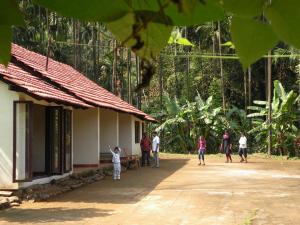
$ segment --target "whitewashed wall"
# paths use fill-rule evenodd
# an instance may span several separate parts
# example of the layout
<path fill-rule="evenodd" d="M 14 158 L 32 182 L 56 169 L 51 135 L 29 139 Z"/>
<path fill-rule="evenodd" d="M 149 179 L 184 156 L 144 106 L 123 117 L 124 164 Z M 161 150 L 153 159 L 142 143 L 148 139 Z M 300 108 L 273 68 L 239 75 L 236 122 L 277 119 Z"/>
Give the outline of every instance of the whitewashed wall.
<path fill-rule="evenodd" d="M 101 153 L 105 152 L 109 152 L 108 146 L 109 144 L 112 148 L 115 146 L 119 146 L 119 124 L 118 113 L 115 111 L 107 109 L 100 109 L 100 151 Z"/>
<path fill-rule="evenodd" d="M 79 109 L 75 109 L 73 112 L 73 161 L 74 165 L 83 164 L 99 164 L 99 156 L 98 151 L 99 147 L 98 144 L 99 144 L 98 140 L 99 136 L 98 131 L 99 133 L 98 124 L 98 108 L 94 108 L 85 110 Z"/>
<path fill-rule="evenodd" d="M 127 153 L 130 154 L 132 154 L 132 138 L 134 138 L 132 131 L 132 127 L 131 116 L 130 114 L 120 113 L 119 114 L 119 147 L 124 148 L 125 148 Z"/>
<path fill-rule="evenodd" d="M 19 99 L 18 93 L 8 90 L 8 85 L 0 81 L 0 188 L 5 189 L 13 189 L 17 187 L 17 184 L 12 183 L 13 159 L 13 102 Z"/>

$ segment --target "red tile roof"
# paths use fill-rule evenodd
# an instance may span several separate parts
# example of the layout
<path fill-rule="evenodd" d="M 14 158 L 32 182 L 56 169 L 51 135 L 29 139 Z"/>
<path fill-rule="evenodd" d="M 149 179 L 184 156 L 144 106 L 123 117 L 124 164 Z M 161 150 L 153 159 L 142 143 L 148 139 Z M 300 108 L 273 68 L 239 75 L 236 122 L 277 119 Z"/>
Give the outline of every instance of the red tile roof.
<path fill-rule="evenodd" d="M 50 80 L 61 87 L 61 88 L 65 89 L 81 100 L 85 101 L 87 104 L 91 104 L 96 106 L 108 108 L 115 110 L 132 114 L 141 117 L 146 120 L 155 121 L 155 119 L 126 102 L 89 79 L 85 76 L 70 66 L 59 62 L 49 58 L 48 64 L 48 68 L 46 71 L 46 57 L 42 55 L 28 50 L 13 43 L 12 48 L 12 56 L 19 62 L 37 72 L 42 76 Z"/>
<path fill-rule="evenodd" d="M 25 71 L 19 67 L 12 63 L 10 63 L 6 68 L 0 64 L 0 77 L 3 81 L 7 83 L 12 84 L 18 87 L 23 91 L 34 97 L 39 99 L 39 98 L 54 102 L 61 104 L 68 104 L 73 106 L 86 107 L 93 107 L 76 98 L 75 97 L 64 92 L 33 75 Z"/>

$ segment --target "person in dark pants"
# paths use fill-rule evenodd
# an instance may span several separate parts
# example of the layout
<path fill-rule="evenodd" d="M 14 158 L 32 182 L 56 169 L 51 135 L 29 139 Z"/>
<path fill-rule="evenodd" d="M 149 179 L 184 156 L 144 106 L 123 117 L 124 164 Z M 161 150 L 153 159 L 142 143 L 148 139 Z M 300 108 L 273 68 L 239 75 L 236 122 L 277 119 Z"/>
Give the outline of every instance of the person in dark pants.
<path fill-rule="evenodd" d="M 146 133 L 143 133 L 142 138 L 140 142 L 140 144 L 142 155 L 142 166 L 146 165 L 145 164 L 145 160 L 147 164 L 149 167 L 150 165 L 150 158 L 151 144 L 151 140 L 148 138 Z"/>
<path fill-rule="evenodd" d="M 226 163 L 228 163 L 230 159 L 230 164 L 231 162 L 232 164 L 231 152 L 232 154 L 231 150 L 232 146 L 230 136 L 228 132 L 229 131 L 225 131 L 223 137 L 222 136 L 221 150 L 224 154 L 225 152 L 226 158 Z"/>

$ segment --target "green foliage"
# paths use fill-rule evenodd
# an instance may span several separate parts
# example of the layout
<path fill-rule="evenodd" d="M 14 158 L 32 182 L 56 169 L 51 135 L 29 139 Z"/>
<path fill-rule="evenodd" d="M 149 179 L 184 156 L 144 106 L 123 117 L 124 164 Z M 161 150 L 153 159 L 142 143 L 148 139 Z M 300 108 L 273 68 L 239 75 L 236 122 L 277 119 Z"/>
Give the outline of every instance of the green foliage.
<path fill-rule="evenodd" d="M 264 3 L 266 1 L 262 0 L 242 0 L 244 1 L 238 0 L 224 0 L 220 3 L 223 4 L 224 9 L 236 15 L 246 17 L 253 17 L 261 14 L 263 9 Z"/>
<path fill-rule="evenodd" d="M 296 123 L 299 117 L 299 110 L 297 106 L 300 96 L 293 91 L 286 93 L 281 83 L 277 79 L 274 83 L 274 90 L 272 104 L 272 122 L 270 125 L 267 121 L 268 106 L 267 102 L 263 101 L 254 101 L 255 105 L 256 104 L 260 106 L 251 106 L 247 108 L 255 112 L 248 114 L 248 118 L 253 118 L 253 122 L 254 128 L 249 131 L 249 133 L 256 134 L 256 140 L 260 142 L 266 146 L 267 140 L 268 130 L 271 129 L 273 142 L 272 145 L 276 153 L 286 154 L 294 148 L 294 140 L 298 132 L 298 128 L 296 127 Z"/>
<path fill-rule="evenodd" d="M 0 25 L 0 64 L 2 64 L 7 65 L 10 60 L 11 43 L 12 39 L 12 33 L 11 26 L 9 25 Z"/>
<path fill-rule="evenodd" d="M 300 1 L 296 0 L 288 0 L 282 1 L 278 0 L 274 0 L 270 6 L 266 10 L 266 16 L 271 22 L 272 27 L 281 40 L 283 40 L 289 44 L 297 48 L 300 48 L 300 41 L 299 37 L 300 33 L 299 31 L 300 11 Z"/>
<path fill-rule="evenodd" d="M 247 18 L 233 17 L 232 21 L 231 30 L 232 38 L 236 49 L 245 70 L 251 64 L 268 52 L 268 50 L 274 47 L 278 41 L 277 37 L 274 33 L 270 25 L 266 24 Z"/>
<path fill-rule="evenodd" d="M 11 0 L 1 0 L 1 10 L 2 8 L 0 15 L 0 25 L 24 25 L 24 19 L 22 14 L 20 11 L 16 2 Z M 1 36 L 3 35 L 2 33 Z"/>
<path fill-rule="evenodd" d="M 200 25 L 205 23 L 224 19 L 226 14 L 233 15 L 232 28 L 232 32 L 233 42 L 244 68 L 255 62 L 278 42 L 277 36 L 284 41 L 296 47 L 300 48 L 300 42 L 298 36 L 299 16 L 300 4 L 298 0 L 273 0 L 271 3 L 267 0 L 196 0 L 174 1 L 169 0 L 157 1 L 135 0 L 117 0 L 109 2 L 102 0 L 89 0 L 83 4 L 81 0 L 34 0 L 35 3 L 60 13 L 65 16 L 76 18 L 87 21 L 105 22 L 116 38 L 143 58 L 150 59 L 154 59 L 160 51 L 166 46 L 172 30 L 173 26 L 183 26 Z M 0 17 L 0 25 L 18 25 L 22 24 L 22 17 L 15 3 L 15 0 L 4 0 L 4 10 Z M 2 51 L 0 57 L 1 62 L 7 62 L 8 57 L 7 42 L 0 42 L 0 49 L 6 49 L 6 51 Z M 1 36 L 1 40 L 9 40 L 10 32 L 6 29 L 2 29 Z M 268 20 L 264 24 L 258 21 L 264 14 Z M 180 44 L 190 44 L 184 39 L 179 39 Z"/>
<path fill-rule="evenodd" d="M 175 29 L 171 34 L 171 35 L 168 41 L 168 44 L 178 44 L 186 46 L 194 46 L 194 44 L 193 44 L 187 39 L 182 37 L 182 36 L 179 30 L 177 29 Z"/>
<path fill-rule="evenodd" d="M 122 0 L 116 0 L 108 2 L 105 0 L 89 0 L 83 3 L 82 0 L 40 0 L 34 0 L 34 3 L 38 4 L 51 10 L 56 11 L 64 16 L 71 17 L 83 20 L 92 21 L 111 22 L 119 19 L 128 13 L 130 10 L 129 6 Z"/>
<path fill-rule="evenodd" d="M 249 121 L 246 116 L 246 111 L 233 107 L 224 115 L 221 107 L 214 106 L 214 101 L 212 95 L 205 100 L 204 101 L 198 93 L 198 95 L 193 102 L 187 101 L 181 105 L 176 98 L 172 99 L 167 95 L 164 95 L 165 115 L 164 122 L 156 130 L 164 133 L 164 137 L 167 141 L 164 147 L 168 151 L 181 153 L 194 151 L 196 148 L 198 137 L 201 135 L 205 136 L 208 144 L 208 152 L 213 153 L 218 152 L 221 137 L 225 129 L 229 129 L 234 137 L 241 132 L 249 129 Z"/>
<path fill-rule="evenodd" d="M 198 25 L 210 21 L 216 21 L 226 18 L 223 9 L 216 4 L 214 0 L 208 0 L 204 2 L 197 0 L 183 0 L 185 1 L 180 1 L 176 4 L 173 3 L 168 5 L 164 11 L 166 15 L 170 18 L 174 26 L 185 26 Z"/>
<path fill-rule="evenodd" d="M 24 21 L 22 13 L 20 11 L 16 2 L 11 0 L 2 0 L 0 4 L 1 4 L 0 23 L 0 64 L 2 64 L 7 65 L 10 60 L 11 43 L 12 39 L 12 33 L 11 26 L 14 25 L 20 25 L 20 26 L 24 25 Z"/>
<path fill-rule="evenodd" d="M 134 49 L 135 53 L 141 57 L 150 59 L 157 55 L 161 50 L 167 43 L 170 36 L 172 30 L 172 26 L 167 26 L 160 23 L 154 23 L 152 22 L 148 23 L 146 28 L 136 31 L 134 35 L 132 35 L 132 28 L 135 23 L 135 15 L 132 13 L 130 13 L 113 22 L 105 24 L 120 42 L 124 44 L 128 47 Z"/>

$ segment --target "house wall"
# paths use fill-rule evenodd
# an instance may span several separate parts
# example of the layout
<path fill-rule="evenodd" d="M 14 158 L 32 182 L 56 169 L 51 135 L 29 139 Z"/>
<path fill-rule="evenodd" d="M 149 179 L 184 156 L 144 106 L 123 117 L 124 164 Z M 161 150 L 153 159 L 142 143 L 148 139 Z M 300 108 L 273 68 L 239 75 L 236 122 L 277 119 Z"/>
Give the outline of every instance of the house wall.
<path fill-rule="evenodd" d="M 1 102 L 0 111 L 0 189 L 13 189 L 18 187 L 18 183 L 12 183 L 13 159 L 13 102 L 20 99 L 18 93 L 8 90 L 8 85 L 0 81 L 0 104 Z"/>
<path fill-rule="evenodd" d="M 131 116 L 131 128 L 132 132 L 131 130 L 132 136 L 133 134 L 131 141 L 132 139 L 132 154 L 137 155 L 141 155 L 140 145 L 139 143 L 135 143 L 135 121 L 139 121 L 139 125 L 140 129 L 139 128 L 140 133 L 139 137 L 141 137 L 138 139 L 141 139 L 142 135 L 142 120 L 139 119 L 132 115 Z"/>
<path fill-rule="evenodd" d="M 45 107 L 40 105 L 34 105 L 33 108 L 33 131 L 32 136 L 33 134 L 32 145 L 32 158 L 33 156 L 32 165 L 32 171 L 35 172 L 44 172 L 45 170 Z"/>
<path fill-rule="evenodd" d="M 119 114 L 119 145 L 120 147 L 125 149 L 128 154 L 132 154 L 132 138 L 134 138 L 132 131 L 132 123 L 131 121 L 132 119 L 130 114 L 120 113 Z"/>
<path fill-rule="evenodd" d="M 119 118 L 118 113 L 112 110 L 106 109 L 102 109 L 101 107 L 100 112 L 100 153 L 109 152 L 108 146 L 109 144 L 112 148 L 115 146 L 119 146 L 119 131 L 118 133 L 119 127 Z"/>
<path fill-rule="evenodd" d="M 73 152 L 73 162 L 75 166 L 98 165 L 99 161 L 98 146 L 99 139 L 98 131 L 99 133 L 98 124 L 98 110 L 99 109 L 95 108 L 85 110 L 79 109 L 73 110 L 73 147 L 74 145 Z"/>

